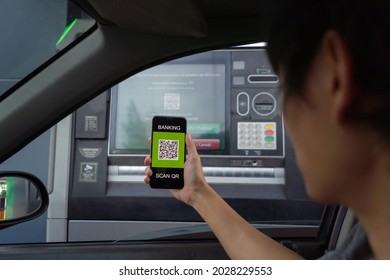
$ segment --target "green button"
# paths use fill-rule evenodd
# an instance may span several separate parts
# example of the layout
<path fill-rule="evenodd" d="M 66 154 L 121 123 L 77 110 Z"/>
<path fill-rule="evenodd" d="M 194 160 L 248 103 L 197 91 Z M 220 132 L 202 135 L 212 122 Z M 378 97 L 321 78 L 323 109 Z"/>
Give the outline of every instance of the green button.
<path fill-rule="evenodd" d="M 188 131 L 193 134 L 220 134 L 220 125 L 211 123 L 212 124 L 188 124 Z"/>
<path fill-rule="evenodd" d="M 275 140 L 276 139 L 272 136 L 266 136 L 265 139 L 266 142 L 274 142 Z"/>

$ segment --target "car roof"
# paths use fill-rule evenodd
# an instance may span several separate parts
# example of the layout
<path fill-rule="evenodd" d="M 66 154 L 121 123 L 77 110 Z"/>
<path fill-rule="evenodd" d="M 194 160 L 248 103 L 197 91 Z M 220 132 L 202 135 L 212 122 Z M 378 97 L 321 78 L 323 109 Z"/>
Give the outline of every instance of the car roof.
<path fill-rule="evenodd" d="M 8 137 L 0 137 L 0 164 L 35 138 L 79 107 L 117 83 L 133 74 L 152 66 L 183 55 L 224 47 L 263 41 L 275 11 L 281 1 L 249 0 L 171 0 L 167 1 L 149 0 L 136 1 L 116 0 L 79 0 L 74 1 L 98 22 L 94 27 L 2 96 L 0 104 L 0 133 Z"/>

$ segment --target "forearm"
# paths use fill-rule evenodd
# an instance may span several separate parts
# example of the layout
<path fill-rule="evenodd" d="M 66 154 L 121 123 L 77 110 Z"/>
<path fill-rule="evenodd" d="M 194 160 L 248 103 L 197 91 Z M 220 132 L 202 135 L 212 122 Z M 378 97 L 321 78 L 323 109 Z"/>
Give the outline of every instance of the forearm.
<path fill-rule="evenodd" d="M 228 255 L 233 259 L 301 259 L 301 257 L 260 232 L 252 226 L 234 211 L 211 187 L 203 188 L 203 192 L 198 194 L 196 199 L 192 205 L 198 212 L 210 227 L 221 243 Z"/>

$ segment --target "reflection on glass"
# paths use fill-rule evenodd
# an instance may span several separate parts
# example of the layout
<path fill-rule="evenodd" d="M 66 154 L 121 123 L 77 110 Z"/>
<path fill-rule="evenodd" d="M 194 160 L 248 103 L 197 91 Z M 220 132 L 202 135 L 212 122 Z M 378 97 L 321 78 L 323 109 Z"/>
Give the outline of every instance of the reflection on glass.
<path fill-rule="evenodd" d="M 21 218 L 33 213 L 38 210 L 41 204 L 41 198 L 40 193 L 35 185 L 26 179 L 22 178 L 14 177 L 0 177 L 0 220 L 7 220 Z"/>

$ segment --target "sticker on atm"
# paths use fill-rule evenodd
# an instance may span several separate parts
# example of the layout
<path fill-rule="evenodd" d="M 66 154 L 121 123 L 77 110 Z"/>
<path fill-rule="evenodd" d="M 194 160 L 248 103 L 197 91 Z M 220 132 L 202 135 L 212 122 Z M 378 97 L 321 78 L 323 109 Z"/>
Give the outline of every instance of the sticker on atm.
<path fill-rule="evenodd" d="M 79 178 L 79 182 L 88 183 L 96 183 L 97 181 L 98 163 L 96 162 L 81 162 L 80 165 L 80 171 Z"/>

